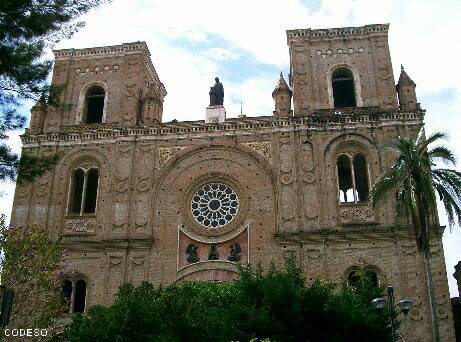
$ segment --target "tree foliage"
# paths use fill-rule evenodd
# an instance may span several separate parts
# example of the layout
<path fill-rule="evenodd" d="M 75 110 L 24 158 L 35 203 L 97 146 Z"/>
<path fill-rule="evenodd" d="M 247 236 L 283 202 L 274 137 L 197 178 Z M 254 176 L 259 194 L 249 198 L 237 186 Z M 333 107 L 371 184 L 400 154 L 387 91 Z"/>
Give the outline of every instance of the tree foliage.
<path fill-rule="evenodd" d="M 395 141 L 388 142 L 387 147 L 397 152 L 397 160 L 391 168 L 383 174 L 373 187 L 370 193 L 370 203 L 375 206 L 390 195 L 394 196 L 395 210 L 398 217 L 405 217 L 412 222 L 415 232 L 417 244 L 423 258 L 426 276 L 426 282 L 431 310 L 431 315 L 434 341 L 439 342 L 438 313 L 432 277 L 431 255 L 429 245 L 431 230 L 436 229 L 437 219 L 437 196 L 443 204 L 447 215 L 450 228 L 456 223 L 461 224 L 461 172 L 454 169 L 436 167 L 437 160 L 456 167 L 456 161 L 453 153 L 444 145 L 429 146 L 438 143 L 447 136 L 443 133 L 437 132 L 431 135 L 426 139 L 423 127 L 416 137 L 400 137 Z"/>
<path fill-rule="evenodd" d="M 61 105 L 58 100 L 59 90 L 47 84 L 47 79 L 52 67 L 52 61 L 44 58 L 46 51 L 60 40 L 69 37 L 83 26 L 83 22 L 77 20 L 80 16 L 106 0 L 1 0 L 0 4 L 0 180 L 16 180 L 16 176 L 21 180 L 29 181 L 31 177 L 41 174 L 55 162 L 57 158 L 46 161 L 30 156 L 24 156 L 22 161 L 6 144 L 1 141 L 7 139 L 7 132 L 23 128 L 26 121 L 23 115 L 16 111 L 23 100 L 41 100 L 51 106 L 57 106 Z"/>
<path fill-rule="evenodd" d="M 31 225 L 16 227 L 6 227 L 3 216 L 1 216 L 0 247 L 3 253 L 1 263 L 1 283 L 15 292 L 10 319 L 9 328 L 46 328 L 51 327 L 53 322 L 61 315 L 65 307 L 65 303 L 60 293 L 60 265 L 63 255 L 61 240 L 53 241 L 49 239 L 47 230 L 43 227 Z"/>
<path fill-rule="evenodd" d="M 136 288 L 129 284 L 121 285 L 114 304 L 110 307 L 96 306 L 89 309 L 87 316 L 77 315 L 65 331 L 66 337 L 72 341 L 231 341 L 244 341 L 268 339 L 272 341 L 390 341 L 390 332 L 384 317 L 371 307 L 371 299 L 382 294 L 382 288 L 374 288 L 369 281 L 363 280 L 358 287 L 338 286 L 331 282 L 317 281 L 306 287 L 299 271 L 292 262 L 283 272 L 273 266 L 265 273 L 259 267 L 255 270 L 250 267 L 241 269 L 241 278 L 233 283 L 218 283 L 194 281 L 187 281 L 162 288 L 145 282 Z"/>
<path fill-rule="evenodd" d="M 370 192 L 371 205 L 375 206 L 390 195 L 394 195 L 396 212 L 398 216 L 403 216 L 411 219 L 414 226 L 419 247 L 425 251 L 428 247 L 430 231 L 436 222 L 437 212 L 437 194 L 444 206 L 450 227 L 456 222 L 461 225 L 461 172 L 454 169 L 437 167 L 437 161 L 456 166 L 454 155 L 447 146 L 439 145 L 431 148 L 429 145 L 438 143 L 447 136 L 443 133 L 437 132 L 425 139 L 423 127 L 416 138 L 399 137 L 396 141 L 389 142 L 386 146 L 398 152 L 397 159 L 393 166 L 380 177 Z"/>

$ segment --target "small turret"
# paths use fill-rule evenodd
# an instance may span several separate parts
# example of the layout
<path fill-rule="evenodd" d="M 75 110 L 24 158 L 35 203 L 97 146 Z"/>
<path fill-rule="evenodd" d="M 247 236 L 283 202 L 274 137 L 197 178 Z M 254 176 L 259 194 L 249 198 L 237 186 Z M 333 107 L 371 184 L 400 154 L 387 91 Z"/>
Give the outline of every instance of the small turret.
<path fill-rule="evenodd" d="M 413 81 L 408 75 L 405 71 L 402 64 L 401 71 L 399 79 L 396 88 L 398 94 L 400 109 L 403 110 L 415 110 L 419 109 L 419 105 L 417 102 L 416 92 L 415 91 L 416 85 Z"/>
<path fill-rule="evenodd" d="M 29 129 L 30 133 L 35 134 L 39 134 L 43 133 L 45 119 L 46 111 L 47 107 L 45 98 L 41 97 L 31 109 L 31 116 L 30 120 Z"/>
<path fill-rule="evenodd" d="M 293 112 L 291 109 L 291 104 L 292 92 L 284 79 L 282 72 L 280 72 L 280 77 L 277 85 L 272 93 L 273 98 L 275 103 L 275 109 L 273 113 L 275 117 L 285 117 L 292 116 Z"/>
<path fill-rule="evenodd" d="M 163 99 L 167 92 L 162 92 L 161 88 L 157 87 L 153 84 L 151 84 L 144 98 L 141 116 L 142 124 L 148 126 L 154 125 L 162 122 L 163 108 Z"/>

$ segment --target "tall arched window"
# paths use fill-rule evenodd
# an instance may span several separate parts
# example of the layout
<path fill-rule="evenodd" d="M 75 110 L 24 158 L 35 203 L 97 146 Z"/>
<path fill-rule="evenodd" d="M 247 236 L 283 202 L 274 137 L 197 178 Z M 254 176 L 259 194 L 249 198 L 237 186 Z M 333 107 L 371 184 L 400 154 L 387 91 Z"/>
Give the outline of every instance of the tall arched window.
<path fill-rule="evenodd" d="M 354 82 L 354 78 L 351 70 L 345 67 L 341 67 L 334 70 L 332 74 L 332 88 L 333 92 L 334 108 L 353 107 L 357 107 L 356 98 L 355 87 Z"/>
<path fill-rule="evenodd" d="M 379 283 L 378 277 L 377 273 L 373 270 L 367 269 L 363 270 L 357 269 L 348 273 L 347 278 L 347 282 L 349 286 L 353 286 L 356 287 L 360 286 L 360 282 L 363 281 L 368 283 L 374 287 L 378 287 Z"/>
<path fill-rule="evenodd" d="M 73 311 L 74 312 L 84 313 L 85 309 L 86 297 L 86 284 L 85 280 L 82 279 L 78 279 L 75 283 L 75 291 Z"/>
<path fill-rule="evenodd" d="M 367 199 L 369 191 L 369 183 L 367 162 L 364 156 L 360 153 L 355 153 L 352 157 L 348 154 L 341 154 L 337 160 L 337 172 L 339 192 L 339 199 L 340 203 L 350 203 L 365 202 Z"/>
<path fill-rule="evenodd" d="M 105 95 L 105 91 L 101 86 L 97 85 L 93 85 L 86 91 L 85 98 L 85 102 L 84 115 L 83 122 L 89 124 L 98 123 L 102 123 L 104 110 Z"/>
<path fill-rule="evenodd" d="M 61 286 L 61 292 L 64 298 L 68 304 L 67 308 L 66 313 L 85 313 L 87 288 L 85 279 L 79 278 L 77 279 L 66 279 L 62 281 Z"/>
<path fill-rule="evenodd" d="M 68 207 L 68 214 L 82 215 L 83 214 L 92 214 L 96 212 L 98 190 L 99 178 L 98 168 L 92 167 L 86 170 L 80 168 L 76 169 L 73 173 L 70 181 L 70 185 Z"/>
<path fill-rule="evenodd" d="M 66 302 L 66 308 L 65 312 L 68 313 L 71 311 L 72 303 L 72 283 L 69 279 L 66 279 L 62 282 L 61 287 L 61 293 L 63 297 Z"/>

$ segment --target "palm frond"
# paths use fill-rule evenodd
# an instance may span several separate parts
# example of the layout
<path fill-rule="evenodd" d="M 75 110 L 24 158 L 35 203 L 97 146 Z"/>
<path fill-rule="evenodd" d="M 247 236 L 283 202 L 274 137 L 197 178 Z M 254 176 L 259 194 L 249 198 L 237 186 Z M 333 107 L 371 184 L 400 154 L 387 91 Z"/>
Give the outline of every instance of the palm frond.
<path fill-rule="evenodd" d="M 419 249 L 428 250 L 430 230 L 437 221 L 437 195 L 440 199 L 446 210 L 450 227 L 457 221 L 461 224 L 461 172 L 451 169 L 435 168 L 435 161 L 438 159 L 455 165 L 456 160 L 453 153 L 446 147 L 441 145 L 428 149 L 429 145 L 446 138 L 446 134 L 438 131 L 426 138 L 422 127 L 416 139 L 400 136 L 396 139 L 385 143 L 383 147 L 392 149 L 397 152 L 397 158 L 393 166 L 381 176 L 370 191 L 369 202 L 374 208 L 382 200 L 393 194 L 396 216 L 404 216 L 411 220 L 414 227 Z"/>
<path fill-rule="evenodd" d="M 442 145 L 434 147 L 427 152 L 431 160 L 438 159 L 447 164 L 452 163 L 450 164 L 456 165 L 456 159 L 452 151 L 445 146 Z"/>
<path fill-rule="evenodd" d="M 401 186 L 402 180 L 401 173 L 397 167 L 393 167 L 384 174 L 374 185 L 369 194 L 369 202 L 373 208 L 374 207 L 387 197 L 389 192 L 396 191 Z"/>
<path fill-rule="evenodd" d="M 429 145 L 439 140 L 447 140 L 447 134 L 443 132 L 433 132 L 428 138 L 424 139 L 418 139 L 417 146 L 420 151 L 426 150 L 428 145 Z"/>

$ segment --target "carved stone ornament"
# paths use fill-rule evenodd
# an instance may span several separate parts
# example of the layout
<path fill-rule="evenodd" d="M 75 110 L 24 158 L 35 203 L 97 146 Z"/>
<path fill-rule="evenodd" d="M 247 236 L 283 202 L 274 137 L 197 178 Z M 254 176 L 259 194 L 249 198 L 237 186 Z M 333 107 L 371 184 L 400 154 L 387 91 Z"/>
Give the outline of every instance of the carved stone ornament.
<path fill-rule="evenodd" d="M 208 260 L 218 260 L 219 258 L 219 256 L 216 245 L 215 244 L 211 244 L 210 247 L 210 251 L 208 256 Z"/>
<path fill-rule="evenodd" d="M 374 222 L 374 214 L 373 210 L 369 207 L 346 207 L 344 208 L 340 208 L 340 213 L 341 223 L 367 223 Z"/>
<path fill-rule="evenodd" d="M 347 49 L 346 48 L 330 49 L 325 50 L 327 51 L 317 50 L 316 53 L 319 57 L 326 58 L 334 58 L 341 57 L 354 56 L 358 56 L 363 53 L 364 53 L 364 48 L 361 47 L 355 50 L 352 47 Z"/>
<path fill-rule="evenodd" d="M 241 257 L 240 255 L 241 251 L 241 249 L 240 244 L 237 242 L 230 246 L 230 254 L 228 258 L 229 261 L 236 262 L 240 261 Z"/>
<path fill-rule="evenodd" d="M 175 146 L 171 147 L 160 147 L 159 150 L 159 167 L 160 167 L 169 159 L 177 153 L 185 149 L 185 147 L 179 146 Z"/>
<path fill-rule="evenodd" d="M 189 244 L 186 249 L 186 254 L 188 255 L 187 260 L 190 263 L 194 263 L 199 261 L 199 258 L 197 254 L 197 246 L 196 246 L 193 244 Z"/>
<path fill-rule="evenodd" d="M 79 67 L 75 69 L 75 73 L 79 76 L 81 77 L 85 76 L 89 76 L 106 73 L 110 73 L 117 72 L 119 69 L 119 65 L 115 64 L 116 65 L 109 65 L 99 66 L 97 65 L 93 67 Z"/>
<path fill-rule="evenodd" d="M 272 151 L 271 142 L 269 141 L 263 141 L 261 142 L 252 142 L 244 143 L 244 145 L 250 148 L 259 153 L 270 162 L 272 161 Z"/>
<path fill-rule="evenodd" d="M 71 231 L 80 233 L 83 232 L 94 232 L 95 228 L 95 224 L 88 219 L 84 218 L 77 218 L 73 219 L 67 219 L 66 222 L 66 226 L 65 224 L 66 229 Z"/>

